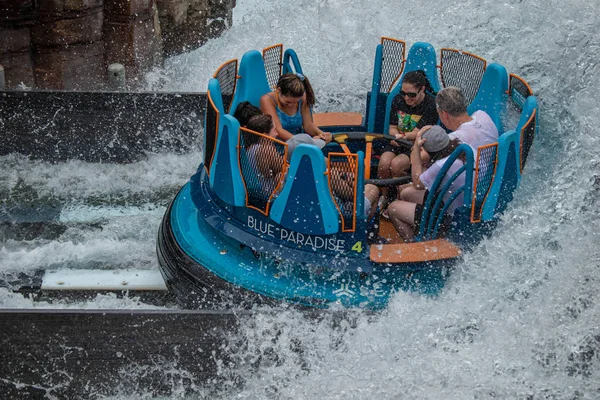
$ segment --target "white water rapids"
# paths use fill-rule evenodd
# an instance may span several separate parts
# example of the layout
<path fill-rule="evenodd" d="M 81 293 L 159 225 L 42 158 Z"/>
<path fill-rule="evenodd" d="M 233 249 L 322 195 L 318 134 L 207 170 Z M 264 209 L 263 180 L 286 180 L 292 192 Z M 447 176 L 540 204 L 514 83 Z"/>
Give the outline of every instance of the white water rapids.
<path fill-rule="evenodd" d="M 600 201 L 600 134 L 600 4 L 586 0 L 512 0 L 412 1 L 352 0 L 276 1 L 238 0 L 232 28 L 197 51 L 170 59 L 163 68 L 146 76 L 150 90 L 205 91 L 208 79 L 220 64 L 251 49 L 259 49 L 280 42 L 296 51 L 321 103 L 316 110 L 363 111 L 365 94 L 370 88 L 375 47 L 382 36 L 432 43 L 436 49 L 454 46 L 498 63 L 529 81 L 540 102 L 540 134 L 535 140 L 521 185 L 493 235 L 466 255 L 437 299 L 398 292 L 385 312 L 377 315 L 356 314 L 354 325 L 338 324 L 326 317 L 321 321 L 307 320 L 300 311 L 284 311 L 277 315 L 261 314 L 244 326 L 230 352 L 239 361 L 235 371 L 223 366 L 222 376 L 232 376 L 231 385 L 219 389 L 221 398 L 332 399 L 600 399 Z M 154 252 L 156 232 L 167 202 L 196 169 L 200 152 L 188 155 L 161 155 L 133 165 L 98 165 L 75 162 L 51 165 L 14 155 L 1 158 L 0 191 L 35 197 L 32 201 L 66 203 L 59 220 L 68 227 L 64 232 L 23 241 L 6 234 L 0 244 L 0 264 L 3 270 L 25 271 L 59 265 L 128 266 L 151 269 L 158 267 Z M 135 300 L 101 296 L 94 300 L 75 304 L 55 304 L 51 307 L 117 308 L 148 307 Z M 0 307 L 48 307 L 5 291 L 0 292 Z M 243 376 L 243 384 L 233 383 L 233 376 Z M 208 393 L 199 388 L 194 394 L 202 398 Z"/>

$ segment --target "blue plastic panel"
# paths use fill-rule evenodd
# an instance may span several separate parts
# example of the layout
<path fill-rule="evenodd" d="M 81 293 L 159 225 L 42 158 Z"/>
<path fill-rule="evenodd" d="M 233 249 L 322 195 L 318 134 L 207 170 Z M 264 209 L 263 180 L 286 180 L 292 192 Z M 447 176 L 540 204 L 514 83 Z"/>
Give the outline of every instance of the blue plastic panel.
<path fill-rule="evenodd" d="M 443 220 L 446 212 L 455 198 L 459 196 L 461 192 L 464 193 L 463 207 L 470 210 L 472 202 L 472 194 L 474 157 L 472 147 L 466 144 L 461 144 L 452 153 L 444 164 L 433 183 L 428 196 L 425 200 L 423 214 L 420 224 L 419 234 L 415 240 L 418 241 L 436 239 L 439 227 Z M 458 157 L 464 153 L 467 160 L 463 167 L 457 172 L 450 176 L 446 183 L 442 186 L 442 182 L 447 175 L 450 168 Z M 450 196 L 445 203 L 443 198 L 445 193 L 447 193 L 451 185 L 463 172 L 465 175 L 465 184 Z M 435 202 L 433 200 L 435 196 L 437 198 Z"/>
<path fill-rule="evenodd" d="M 239 139 L 239 122 L 233 117 L 229 115 L 224 115 L 221 119 L 221 128 L 217 140 L 216 148 L 210 172 L 210 184 L 217 196 L 228 204 L 236 206 L 245 206 L 245 202 L 246 194 L 237 157 L 238 152 L 237 147 Z"/>
<path fill-rule="evenodd" d="M 499 132 L 504 132 L 504 128 L 502 123 L 501 118 L 506 106 L 508 97 L 508 74 L 504 66 L 496 63 L 492 63 L 487 66 L 476 96 L 467 109 L 469 115 L 472 115 L 475 111 L 482 110 L 488 114 L 494 122 Z"/>
<path fill-rule="evenodd" d="M 494 217 L 498 204 L 503 205 L 498 211 L 502 211 L 509 198 L 512 199 L 512 193 L 518 184 L 519 178 L 519 155 L 517 149 L 519 149 L 519 135 L 513 129 L 501 135 L 498 142 L 498 163 L 496 167 L 496 172 L 488 195 L 486 201 L 483 206 L 482 219 L 484 221 L 490 220 Z"/>
<path fill-rule="evenodd" d="M 220 86 L 219 81 L 215 78 L 210 78 L 208 85 L 208 90 L 211 94 L 211 98 L 213 103 L 221 115 L 225 114 L 224 108 L 222 100 L 222 95 Z"/>
<path fill-rule="evenodd" d="M 289 169 L 282 191 L 272 204 L 270 216 L 274 221 L 286 228 L 298 232 L 310 234 L 329 234 L 338 233 L 339 227 L 338 212 L 329 189 L 327 175 L 325 175 L 325 163 L 323 154 L 318 147 L 310 145 L 300 145 L 294 150 Z"/>
<path fill-rule="evenodd" d="M 258 107 L 260 106 L 260 98 L 271 91 L 268 81 L 263 60 L 262 55 L 259 51 L 253 50 L 244 54 L 241 60 L 238 72 L 239 76 L 237 83 L 236 89 L 230 111 L 234 112 L 238 104 L 244 101 L 248 101 L 252 104 Z"/>
<path fill-rule="evenodd" d="M 526 124 L 533 113 L 538 108 L 538 104 L 536 96 L 529 96 L 525 102 L 521 114 L 519 121 L 515 129 L 518 132 L 520 132 L 525 124 Z M 537 134 L 537 125 L 535 133 Z M 539 119 L 539 114 L 538 117 Z"/>
<path fill-rule="evenodd" d="M 367 132 L 375 132 L 375 127 L 378 101 L 377 100 L 380 92 L 381 72 L 382 66 L 383 48 L 382 44 L 378 44 L 376 48 L 376 52 L 374 64 L 374 70 L 373 74 L 372 87 L 370 95 L 369 107 L 365 118 L 365 122 L 367 126 Z"/>
<path fill-rule="evenodd" d="M 293 49 L 286 49 L 284 53 L 283 60 L 283 69 L 282 74 L 290 73 L 298 73 L 303 74 L 302 68 L 297 55 Z"/>

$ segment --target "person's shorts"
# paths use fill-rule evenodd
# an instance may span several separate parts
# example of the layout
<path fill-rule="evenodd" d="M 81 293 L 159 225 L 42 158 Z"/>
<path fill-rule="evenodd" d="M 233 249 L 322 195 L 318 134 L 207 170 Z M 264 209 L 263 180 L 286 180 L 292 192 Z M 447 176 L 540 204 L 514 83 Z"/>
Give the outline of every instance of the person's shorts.
<path fill-rule="evenodd" d="M 412 227 L 414 235 L 418 235 L 424 208 L 424 204 L 416 204 L 415 211 L 414 223 Z M 426 189 L 424 195 L 423 199 L 426 200 L 429 193 L 429 190 Z"/>
<path fill-rule="evenodd" d="M 374 140 L 372 146 L 372 151 L 374 155 L 381 155 L 386 152 L 392 152 L 397 155 L 401 154 L 405 154 L 410 155 L 410 150 L 404 147 L 400 146 L 393 146 L 389 140 L 378 139 L 380 140 Z"/>

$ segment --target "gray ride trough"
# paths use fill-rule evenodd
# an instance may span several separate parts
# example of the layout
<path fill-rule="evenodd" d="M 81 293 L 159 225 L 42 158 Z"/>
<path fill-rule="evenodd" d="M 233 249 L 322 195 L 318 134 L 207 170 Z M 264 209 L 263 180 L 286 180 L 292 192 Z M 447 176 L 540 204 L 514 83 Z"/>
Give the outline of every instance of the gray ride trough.
<path fill-rule="evenodd" d="M 96 92 L 38 91 L 0 91 L 0 132 L 2 136 L 0 143 L 0 155 L 18 153 L 37 159 L 53 162 L 73 159 L 94 162 L 128 163 L 141 160 L 149 153 L 180 153 L 200 149 L 206 103 L 206 93 Z"/>
<path fill-rule="evenodd" d="M 0 314 L 0 378 L 0 393 L 3 399 L 75 398 L 97 398 L 105 396 L 151 394 L 168 396 L 179 389 L 201 388 L 205 383 L 228 378 L 219 374 L 221 365 L 230 364 L 227 349 L 228 338 L 235 332 L 239 319 L 246 314 L 223 311 L 106 310 L 4 309 Z"/>
<path fill-rule="evenodd" d="M 218 381 L 230 379 L 219 374 L 221 366 L 228 364 L 228 339 L 235 333 L 240 319 L 252 314 L 241 312 L 202 310 L 94 310 L 70 309 L 0 309 L 0 398 L 92 398 L 111 396 L 147 394 L 169 396 L 175 393 L 199 392 L 204 385 L 218 386 Z M 35 159 L 54 162 L 77 160 L 89 162 L 128 163 L 145 159 L 149 153 L 184 153 L 200 150 L 206 102 L 206 93 L 64 92 L 58 91 L 0 91 L 0 157 L 16 153 Z M 0 281 L 0 287 L 28 292 L 31 297 L 39 287 L 43 270 L 33 276 L 15 277 L 20 284 Z M 164 304 L 166 292 L 158 290 L 148 294 Z M 14 219 L 4 223 L 19 225 Z M 91 290 L 81 294 L 94 295 Z"/>

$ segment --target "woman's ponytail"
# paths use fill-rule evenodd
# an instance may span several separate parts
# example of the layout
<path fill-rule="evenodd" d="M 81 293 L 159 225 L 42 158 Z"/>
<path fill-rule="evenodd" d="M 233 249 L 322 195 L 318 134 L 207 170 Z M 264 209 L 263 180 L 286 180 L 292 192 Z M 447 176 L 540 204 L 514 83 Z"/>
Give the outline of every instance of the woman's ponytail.
<path fill-rule="evenodd" d="M 281 91 L 282 94 L 286 96 L 296 97 L 300 97 L 306 93 L 306 102 L 309 108 L 314 106 L 315 102 L 315 95 L 309 80 L 303 74 L 297 73 L 289 73 L 281 76 L 278 82 L 277 86 Z"/>

